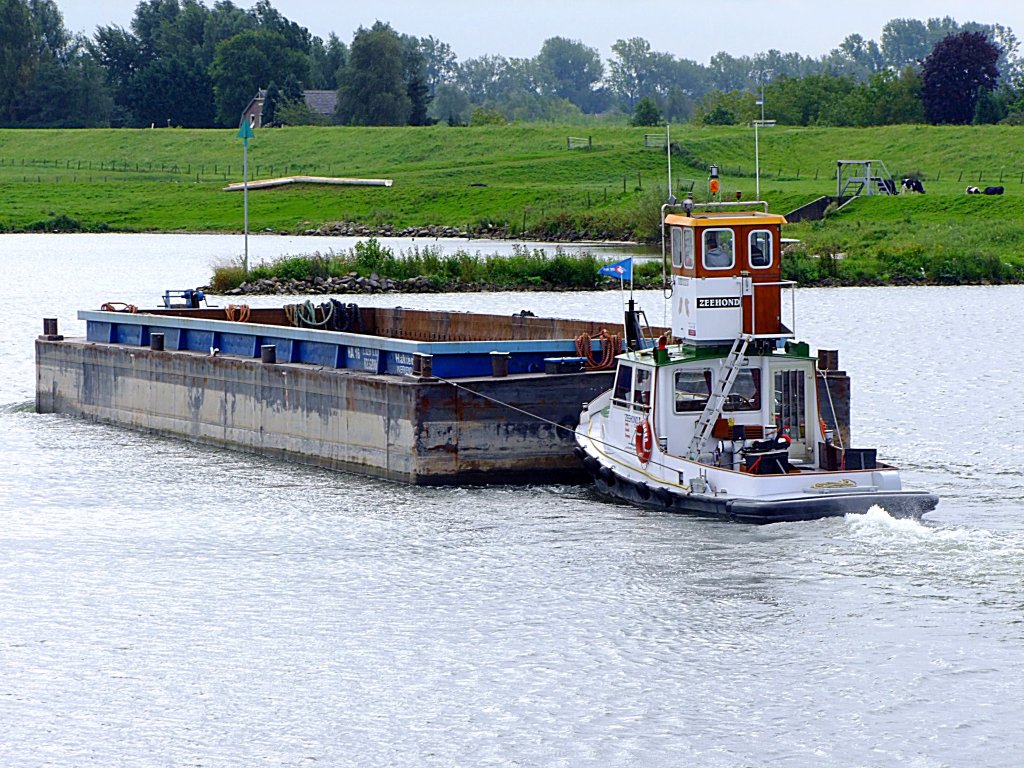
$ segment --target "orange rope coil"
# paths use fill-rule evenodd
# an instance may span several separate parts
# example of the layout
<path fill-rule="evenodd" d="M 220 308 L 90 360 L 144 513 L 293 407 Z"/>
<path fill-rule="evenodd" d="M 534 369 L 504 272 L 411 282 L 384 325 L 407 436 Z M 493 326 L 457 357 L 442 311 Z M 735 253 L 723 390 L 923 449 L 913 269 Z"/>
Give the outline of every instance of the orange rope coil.
<path fill-rule="evenodd" d="M 250 315 L 250 306 L 246 304 L 235 305 L 231 304 L 226 307 L 225 313 L 227 320 L 235 322 L 248 322 Z"/>
<path fill-rule="evenodd" d="M 595 359 L 592 346 L 592 338 L 589 334 L 584 333 L 576 337 L 575 342 L 578 357 L 586 358 L 585 370 L 604 370 L 612 367 L 616 356 L 621 350 L 621 336 L 614 334 L 610 334 L 603 328 L 596 338 L 600 341 L 601 353 L 600 359 Z"/>

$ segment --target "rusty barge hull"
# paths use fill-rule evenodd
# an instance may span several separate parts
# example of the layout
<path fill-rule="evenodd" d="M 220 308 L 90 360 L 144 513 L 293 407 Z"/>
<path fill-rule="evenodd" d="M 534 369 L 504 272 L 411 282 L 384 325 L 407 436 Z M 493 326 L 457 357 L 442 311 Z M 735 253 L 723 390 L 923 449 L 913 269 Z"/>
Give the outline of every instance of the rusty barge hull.
<path fill-rule="evenodd" d="M 248 323 L 226 321 L 224 309 L 158 310 L 130 314 L 119 312 L 80 312 L 87 325 L 86 339 L 65 339 L 49 333 L 36 341 L 36 411 L 59 413 L 186 440 L 419 485 L 568 482 L 586 479 L 574 452 L 573 432 L 582 404 L 611 387 L 612 372 L 544 373 L 543 359 L 575 354 L 575 338 L 581 334 L 597 335 L 604 327 L 621 334 L 621 328 L 581 321 L 360 308 L 362 334 L 289 327 L 282 310 L 253 310 Z M 432 376 L 412 371 L 417 354 L 433 361 Z M 494 352 L 503 358 L 510 375 L 494 375 Z M 272 357 L 261 354 L 269 345 L 276 349 Z"/>

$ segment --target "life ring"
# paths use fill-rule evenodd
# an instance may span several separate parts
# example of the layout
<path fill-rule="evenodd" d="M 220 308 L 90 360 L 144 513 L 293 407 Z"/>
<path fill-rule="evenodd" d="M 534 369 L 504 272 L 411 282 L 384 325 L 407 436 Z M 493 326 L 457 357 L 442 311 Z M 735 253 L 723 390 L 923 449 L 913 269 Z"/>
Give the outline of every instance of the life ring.
<path fill-rule="evenodd" d="M 638 424 L 636 430 L 634 438 L 634 445 L 637 456 L 641 463 L 645 465 L 649 462 L 652 456 L 653 444 L 652 430 L 648 421 L 644 420 Z"/>

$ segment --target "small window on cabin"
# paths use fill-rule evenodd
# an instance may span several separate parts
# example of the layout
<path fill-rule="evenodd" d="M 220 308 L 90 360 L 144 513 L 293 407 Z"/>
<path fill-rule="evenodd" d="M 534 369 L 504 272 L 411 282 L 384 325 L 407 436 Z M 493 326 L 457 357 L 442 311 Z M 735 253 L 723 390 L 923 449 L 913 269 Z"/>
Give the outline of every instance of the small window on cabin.
<path fill-rule="evenodd" d="M 671 227 L 671 245 L 672 263 L 674 267 L 681 267 L 683 262 L 683 232 L 681 227 Z"/>
<path fill-rule="evenodd" d="M 761 230 L 751 231 L 749 238 L 749 252 L 750 266 L 753 268 L 763 269 L 771 266 L 773 262 L 772 245 L 772 236 L 770 231 Z"/>
<path fill-rule="evenodd" d="M 635 406 L 644 407 L 649 407 L 651 403 L 651 395 L 652 373 L 649 369 L 643 368 L 636 368 L 633 396 L 633 402 Z"/>
<path fill-rule="evenodd" d="M 734 265 L 734 250 L 733 233 L 731 229 L 719 228 L 705 230 L 702 235 L 703 239 L 703 265 L 705 269 L 715 270 L 722 269 L 731 269 Z"/>
<path fill-rule="evenodd" d="M 759 411 L 761 407 L 761 370 L 747 368 L 739 371 L 724 405 L 723 411 Z"/>
<path fill-rule="evenodd" d="M 694 233 L 693 229 L 688 227 L 683 230 L 683 243 L 682 247 L 683 261 L 683 267 L 686 269 L 693 269 L 694 265 Z"/>
<path fill-rule="evenodd" d="M 629 401 L 633 370 L 632 366 L 626 365 L 619 365 L 616 375 L 615 385 L 613 392 L 613 401 L 619 401 L 618 404 L 622 405 L 626 405 Z"/>
<path fill-rule="evenodd" d="M 688 370 L 679 370 L 675 372 L 675 413 L 700 412 L 704 410 L 710 396 L 711 380 L 711 372 L 708 368 L 700 371 Z"/>

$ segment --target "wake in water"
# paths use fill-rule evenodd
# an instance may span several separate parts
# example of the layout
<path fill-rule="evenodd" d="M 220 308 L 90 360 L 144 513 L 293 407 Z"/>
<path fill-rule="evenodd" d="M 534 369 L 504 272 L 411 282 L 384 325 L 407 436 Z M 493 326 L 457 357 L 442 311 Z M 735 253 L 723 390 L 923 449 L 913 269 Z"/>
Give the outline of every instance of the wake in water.
<path fill-rule="evenodd" d="M 981 528 L 971 528 L 934 526 L 912 518 L 895 518 L 882 507 L 874 505 L 865 514 L 847 514 L 845 520 L 854 538 L 872 540 L 878 543 L 922 542 L 945 550 L 974 549 L 991 554 L 998 553 L 1002 556 L 1010 554 L 1017 558 L 1024 556 L 1024 532 L 1012 532 L 1005 535 Z"/>

